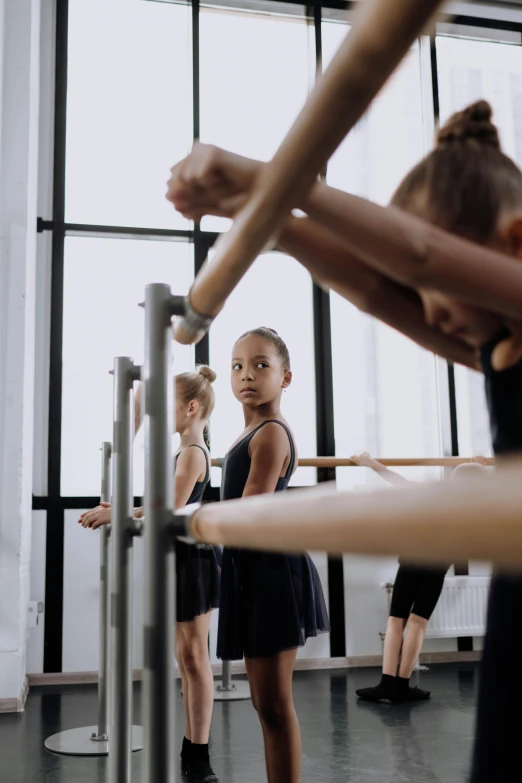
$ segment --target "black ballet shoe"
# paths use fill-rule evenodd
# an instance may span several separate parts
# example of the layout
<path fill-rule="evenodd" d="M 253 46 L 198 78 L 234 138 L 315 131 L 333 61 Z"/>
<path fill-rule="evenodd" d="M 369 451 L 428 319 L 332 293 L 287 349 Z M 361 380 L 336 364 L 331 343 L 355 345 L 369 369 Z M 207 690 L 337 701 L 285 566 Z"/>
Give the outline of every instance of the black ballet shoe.
<path fill-rule="evenodd" d="M 420 701 L 425 701 L 431 699 L 431 693 L 418 687 L 409 687 L 406 689 L 396 691 L 393 699 L 394 703 L 408 703 Z"/>
<path fill-rule="evenodd" d="M 191 758 L 187 765 L 187 780 L 191 783 L 219 783 L 219 779 L 212 769 L 209 762 L 203 759 L 197 759 Z"/>
<path fill-rule="evenodd" d="M 186 774 L 189 760 L 191 753 L 191 749 L 192 745 L 191 741 L 184 737 L 183 740 L 182 749 L 180 754 L 181 766 L 182 773 Z"/>
<path fill-rule="evenodd" d="M 378 685 L 373 687 L 358 689 L 356 692 L 357 697 L 363 701 L 385 704 L 389 704 L 393 703 L 394 697 L 394 692 L 392 688 L 384 687 L 381 683 Z"/>

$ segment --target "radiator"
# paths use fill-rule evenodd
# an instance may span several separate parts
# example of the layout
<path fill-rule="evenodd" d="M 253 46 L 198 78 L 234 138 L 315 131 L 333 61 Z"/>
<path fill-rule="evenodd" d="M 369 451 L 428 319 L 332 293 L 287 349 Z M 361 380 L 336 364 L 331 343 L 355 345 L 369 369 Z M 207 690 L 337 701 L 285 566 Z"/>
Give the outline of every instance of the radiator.
<path fill-rule="evenodd" d="M 483 636 L 485 633 L 487 604 L 490 581 L 490 576 L 473 577 L 465 576 L 446 577 L 444 585 L 439 601 L 427 627 L 426 638 L 445 638 Z M 385 583 L 381 585 L 386 590 L 390 601 L 393 583 Z"/>
<path fill-rule="evenodd" d="M 490 577 L 480 577 L 458 576 L 456 577 L 447 577 L 437 606 L 429 622 L 426 634 L 426 638 L 441 638 L 483 636 L 485 634 L 487 605 L 490 582 Z"/>

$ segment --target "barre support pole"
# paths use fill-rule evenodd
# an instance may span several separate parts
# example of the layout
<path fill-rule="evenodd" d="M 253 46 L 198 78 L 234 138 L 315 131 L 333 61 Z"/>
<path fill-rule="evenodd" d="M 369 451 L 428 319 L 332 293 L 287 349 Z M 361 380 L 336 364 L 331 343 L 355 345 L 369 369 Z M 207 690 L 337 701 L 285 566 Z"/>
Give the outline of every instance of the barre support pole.
<path fill-rule="evenodd" d="M 102 526 L 100 533 L 100 581 L 99 658 L 98 693 L 98 731 L 91 736 L 92 741 L 108 741 L 109 721 L 108 696 L 108 676 L 110 651 L 108 626 L 110 620 L 109 549 L 110 526 Z M 111 463 L 112 447 L 110 442 L 102 442 L 102 469 L 100 502 L 111 503 Z"/>
<path fill-rule="evenodd" d="M 62 755 L 87 756 L 106 756 L 109 752 L 109 710 L 108 695 L 109 681 L 110 633 L 109 627 L 110 617 L 110 563 L 109 558 L 110 526 L 106 525 L 100 529 L 100 597 L 99 644 L 98 703 L 98 725 L 67 730 L 49 737 L 44 743 L 46 748 L 52 752 Z M 101 487 L 100 502 L 111 502 L 111 442 L 102 442 Z M 132 727 L 132 751 L 139 750 L 143 747 L 141 727 Z"/>
<path fill-rule="evenodd" d="M 184 314 L 184 298 L 172 296 L 169 286 L 162 284 L 150 284 L 145 289 L 145 358 L 143 376 L 145 447 L 145 590 L 144 613 L 143 712 L 145 736 L 145 749 L 143 769 L 143 783 L 172 783 L 176 778 L 174 763 L 174 679 L 173 662 L 175 598 L 174 559 L 174 543 L 172 532 L 174 490 L 171 439 L 173 431 L 173 383 L 171 367 L 171 321 L 173 314 Z"/>
<path fill-rule="evenodd" d="M 133 396 L 133 382 L 139 378 L 139 370 L 128 357 L 117 357 L 114 361 L 114 408 L 112 472 L 113 482 L 111 533 L 112 572 L 111 577 L 111 670 L 110 705 L 111 723 L 109 763 L 109 783 L 131 783 L 132 716 L 132 601 L 133 579 L 133 526 L 132 449 L 134 425 Z"/>
<path fill-rule="evenodd" d="M 223 659 L 222 672 L 222 679 L 215 686 L 215 692 L 214 697 L 215 701 L 227 701 L 246 700 L 251 698 L 249 685 L 247 680 L 232 681 L 231 674 L 231 662 Z"/>

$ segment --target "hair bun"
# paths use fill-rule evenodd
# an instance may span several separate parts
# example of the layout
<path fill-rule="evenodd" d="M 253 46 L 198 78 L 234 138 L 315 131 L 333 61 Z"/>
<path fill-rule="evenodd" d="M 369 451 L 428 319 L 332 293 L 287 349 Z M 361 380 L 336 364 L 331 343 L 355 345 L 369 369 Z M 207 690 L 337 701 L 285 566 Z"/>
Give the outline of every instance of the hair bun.
<path fill-rule="evenodd" d="M 442 146 L 451 143 L 465 143 L 470 142 L 499 149 L 500 144 L 497 127 L 492 123 L 492 109 L 488 101 L 482 100 L 471 105 L 465 109 L 452 115 L 437 134 L 437 146 Z"/>
<path fill-rule="evenodd" d="M 209 366 L 205 365 L 200 365 L 197 370 L 198 374 L 204 377 L 208 382 L 212 384 L 216 379 L 217 375 Z"/>

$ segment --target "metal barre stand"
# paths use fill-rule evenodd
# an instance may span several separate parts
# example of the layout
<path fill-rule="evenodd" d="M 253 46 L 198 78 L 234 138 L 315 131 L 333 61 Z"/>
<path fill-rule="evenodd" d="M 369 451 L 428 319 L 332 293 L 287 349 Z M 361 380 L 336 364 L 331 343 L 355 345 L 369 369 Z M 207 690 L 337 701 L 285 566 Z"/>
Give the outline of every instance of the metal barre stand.
<path fill-rule="evenodd" d="M 100 611 L 98 695 L 98 725 L 67 730 L 53 735 L 45 740 L 44 745 L 49 751 L 62 755 L 87 756 L 103 756 L 109 754 L 109 701 L 108 696 L 110 643 L 109 629 L 110 613 L 110 580 L 109 545 L 111 526 L 103 526 L 100 532 Z M 101 447 L 102 455 L 101 486 L 100 502 L 111 502 L 111 443 L 103 442 Z M 131 743 L 133 752 L 143 748 L 142 727 L 133 726 Z"/>
<path fill-rule="evenodd" d="M 232 681 L 231 676 L 231 662 L 224 660 L 222 670 L 222 680 L 215 685 L 214 701 L 223 701 L 246 700 L 251 698 L 249 685 L 247 680 Z"/>
<path fill-rule="evenodd" d="M 143 772 L 143 783 L 173 783 L 177 778 L 174 762 L 174 674 L 172 648 L 174 639 L 175 585 L 173 491 L 173 457 L 171 447 L 171 435 L 173 431 L 173 404 L 170 342 L 172 316 L 184 314 L 184 299 L 172 296 L 170 287 L 164 284 L 150 284 L 145 289 L 145 359 L 143 373 L 145 449 L 145 570 L 143 693 L 143 719 L 145 734 Z"/>

